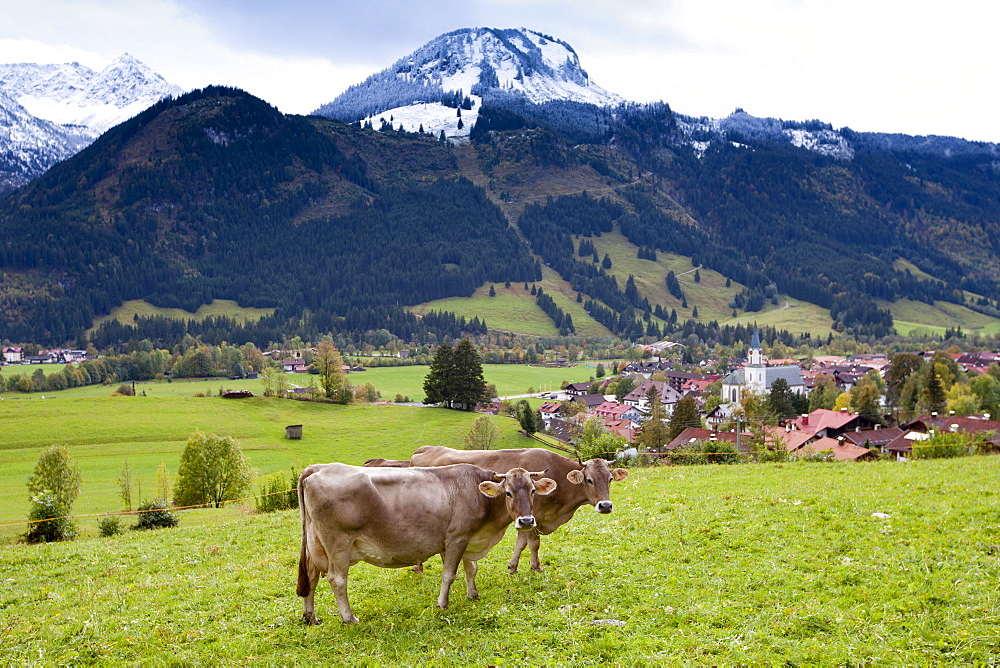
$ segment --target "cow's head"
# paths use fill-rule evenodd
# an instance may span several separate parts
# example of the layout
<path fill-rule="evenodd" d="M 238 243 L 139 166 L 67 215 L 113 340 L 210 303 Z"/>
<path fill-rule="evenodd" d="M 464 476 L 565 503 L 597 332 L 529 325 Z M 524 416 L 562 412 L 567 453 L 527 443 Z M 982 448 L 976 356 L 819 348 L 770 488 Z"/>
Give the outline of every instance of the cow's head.
<path fill-rule="evenodd" d="M 483 481 L 479 486 L 480 493 L 492 498 L 504 495 L 507 510 L 514 522 L 516 530 L 532 529 L 537 525 L 532 512 L 531 499 L 535 494 L 547 495 L 553 492 L 557 486 L 557 482 L 549 478 L 541 478 L 535 481 L 531 478 L 544 475 L 545 471 L 537 472 L 529 472 L 522 468 L 513 468 L 506 473 L 496 475 L 502 482 Z"/>
<path fill-rule="evenodd" d="M 570 483 L 583 486 L 590 504 L 594 506 L 596 511 L 603 514 L 612 513 L 613 505 L 610 499 L 610 482 L 624 480 L 628 475 L 628 471 L 622 468 L 610 469 L 607 461 L 600 458 L 585 461 L 582 469 L 570 471 L 567 475 L 567 479 Z"/>

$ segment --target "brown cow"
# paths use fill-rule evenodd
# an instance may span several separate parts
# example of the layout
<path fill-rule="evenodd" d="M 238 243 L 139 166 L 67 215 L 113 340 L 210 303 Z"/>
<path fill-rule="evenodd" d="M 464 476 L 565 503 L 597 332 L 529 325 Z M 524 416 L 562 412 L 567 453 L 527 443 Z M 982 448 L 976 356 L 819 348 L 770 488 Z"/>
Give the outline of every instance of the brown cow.
<path fill-rule="evenodd" d="M 318 623 L 314 609 L 314 593 L 321 573 L 327 572 L 343 622 L 357 622 L 347 598 L 348 568 L 361 560 L 386 569 L 417 565 L 437 553 L 443 556 L 442 584 L 437 603 L 442 609 L 448 606 L 450 589 L 461 561 L 464 566 L 468 597 L 479 598 L 475 583 L 477 561 L 499 541 L 512 521 L 520 531 L 536 526 L 530 509 L 532 496 L 550 494 L 558 485 L 547 477 L 533 482 L 529 476 L 539 475 L 514 466 L 503 475 L 468 464 L 430 468 L 368 468 L 334 463 L 311 465 L 300 474 L 298 488 L 302 533 L 297 592 L 304 600 L 303 620 L 310 624 Z"/>
<path fill-rule="evenodd" d="M 517 573 L 521 552 L 530 545 L 530 567 L 537 572 L 542 570 L 538 554 L 541 535 L 548 535 L 572 518 L 576 510 L 584 504 L 591 504 L 597 512 L 604 514 L 612 512 L 613 505 L 609 498 L 610 482 L 625 480 L 629 471 L 620 468 L 612 470 L 605 459 L 592 459 L 582 464 L 543 448 L 496 450 L 457 450 L 441 446 L 423 446 L 412 455 L 410 461 L 413 466 L 435 466 L 468 463 L 494 470 L 506 470 L 515 466 L 535 470 L 543 470 L 559 484 L 554 493 L 533 499 L 533 510 L 537 525 L 534 530 L 518 532 L 513 556 L 508 566 L 509 573 Z"/>
<path fill-rule="evenodd" d="M 389 460 L 382 458 L 371 458 L 364 462 L 363 466 L 368 467 L 391 467 L 404 468 L 412 466 L 408 460 Z"/>

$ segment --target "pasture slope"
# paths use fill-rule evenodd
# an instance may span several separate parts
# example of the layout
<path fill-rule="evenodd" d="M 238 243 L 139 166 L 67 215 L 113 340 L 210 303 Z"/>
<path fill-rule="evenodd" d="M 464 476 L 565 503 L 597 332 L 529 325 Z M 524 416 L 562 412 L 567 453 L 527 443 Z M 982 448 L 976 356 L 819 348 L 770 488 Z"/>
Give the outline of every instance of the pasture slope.
<path fill-rule="evenodd" d="M 512 535 L 482 561 L 478 580 L 482 601 L 467 601 L 456 586 L 448 610 L 434 608 L 441 567 L 433 562 L 425 576 L 359 565 L 351 570 L 350 590 L 359 625 L 339 624 L 330 587 L 323 581 L 316 600 L 321 627 L 300 624 L 301 602 L 294 592 L 301 526 L 294 510 L 261 516 L 217 513 L 214 521 L 193 527 L 183 516 L 180 528 L 44 546 L 17 545 L 0 548 L 0 661 L 6 664 L 52 665 L 69 663 L 218 664 L 466 665 L 861 664 L 992 664 L 1000 653 L 1000 523 L 1000 457 L 977 457 L 909 463 L 835 464 L 773 464 L 637 469 L 613 490 L 616 512 L 606 517 L 585 510 L 544 543 L 543 573 L 506 574 Z"/>

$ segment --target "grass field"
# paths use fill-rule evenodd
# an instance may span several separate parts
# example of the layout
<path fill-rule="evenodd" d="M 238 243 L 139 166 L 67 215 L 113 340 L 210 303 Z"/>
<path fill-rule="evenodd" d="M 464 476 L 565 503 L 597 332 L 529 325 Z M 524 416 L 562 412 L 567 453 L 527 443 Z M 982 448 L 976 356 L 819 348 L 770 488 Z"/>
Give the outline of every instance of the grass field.
<path fill-rule="evenodd" d="M 1000 332 L 1000 320 L 974 311 L 966 307 L 946 302 L 936 302 L 932 305 L 918 301 L 903 299 L 892 303 L 880 302 L 881 307 L 889 309 L 893 316 L 896 330 L 903 335 L 931 334 L 941 336 L 946 328 L 961 327 L 966 334 L 980 334 L 988 337 Z"/>
<path fill-rule="evenodd" d="M 211 316 L 226 316 L 241 321 L 258 319 L 264 316 L 270 315 L 274 312 L 275 308 L 263 308 L 241 307 L 236 301 L 218 299 L 202 306 L 194 313 L 178 308 L 157 307 L 143 300 L 127 300 L 120 306 L 113 309 L 109 315 L 96 319 L 92 328 L 97 327 L 104 322 L 112 319 L 116 319 L 123 324 L 131 324 L 135 316 L 144 317 L 161 316 L 174 319 L 191 319 L 199 321 Z"/>
<path fill-rule="evenodd" d="M 174 476 L 187 439 L 197 430 L 235 437 L 260 475 L 300 468 L 315 462 L 335 460 L 359 464 L 372 457 L 405 458 L 422 444 L 459 445 L 478 415 L 473 413 L 421 407 L 372 405 L 342 406 L 288 400 L 257 398 L 249 399 L 111 397 L 107 398 L 6 401 L 0 403 L 0 509 L 0 524 L 22 521 L 27 515 L 28 497 L 25 484 L 43 448 L 54 443 L 67 445 L 82 471 L 83 486 L 73 512 L 80 514 L 109 512 L 123 509 L 118 497 L 117 472 L 126 458 L 139 477 L 144 492 L 137 496 L 150 498 L 155 469 L 162 460 Z M 506 447 L 520 447 L 533 442 L 517 434 L 517 422 L 508 418 L 494 418 Z M 302 440 L 284 439 L 286 425 L 304 424 Z M 8 539 L 24 531 L 24 526 L 0 528 L 0 535 Z M 97 518 L 89 518 L 80 527 L 91 534 L 96 531 Z"/>
<path fill-rule="evenodd" d="M 530 390 L 539 391 L 559 389 L 561 382 L 585 382 L 595 375 L 597 361 L 589 361 L 571 367 L 551 368 L 522 365 L 483 365 L 485 380 L 496 385 L 501 395 L 526 393 Z M 348 376 L 348 381 L 355 386 L 370 383 L 381 393 L 384 400 L 391 401 L 397 393 L 409 397 L 414 401 L 419 401 L 424 397 L 423 382 L 429 370 L 428 366 L 415 365 L 400 367 L 374 367 Z M 217 395 L 220 389 L 233 390 L 249 390 L 260 395 L 264 390 L 262 380 L 231 380 L 227 378 L 183 379 L 171 381 L 136 381 L 135 390 L 140 396 L 144 391 L 147 397 L 192 397 L 196 394 Z M 95 385 L 69 389 L 57 392 L 24 394 L 13 392 L 0 393 L 2 400 L 36 400 L 56 398 L 89 398 L 108 397 L 118 389 L 118 383 L 109 386 Z M 0 366 L 0 375 L 25 374 L 30 376 L 39 366 Z M 285 374 L 286 382 L 296 386 L 307 386 L 311 378 L 304 374 Z M 58 371 L 62 367 L 55 365 L 44 365 L 43 369 L 47 374 Z M 611 362 L 604 361 L 606 368 Z"/>
<path fill-rule="evenodd" d="M 316 603 L 322 626 L 300 625 L 301 601 L 294 593 L 301 525 L 294 510 L 256 517 L 211 510 L 199 526 L 184 514 L 179 528 L 71 543 L 0 548 L 0 607 L 0 657 L 7 664 L 55 665 L 68 663 L 430 665 L 860 665 L 991 665 L 1000 655 L 1000 536 L 999 457 L 909 463 L 775 464 L 634 469 L 628 479 L 613 486 L 615 513 L 602 517 L 583 508 L 572 522 L 542 542 L 543 573 L 506 574 L 511 535 L 479 564 L 480 601 L 467 601 L 457 582 L 447 611 L 433 607 L 441 576 L 439 561 L 432 561 L 425 576 L 359 564 L 351 570 L 350 593 L 360 624 L 340 625 L 329 585 L 321 580 Z"/>
<path fill-rule="evenodd" d="M 557 305 L 572 317 L 577 334 L 584 336 L 610 336 L 610 331 L 588 315 L 582 305 L 575 301 L 575 293 L 568 282 L 560 278 L 554 270 L 543 266 L 543 277 L 541 281 L 529 284 L 529 290 L 524 290 L 524 283 L 512 283 L 510 288 L 506 288 L 503 283 L 492 284 L 496 293 L 496 297 L 489 297 L 490 284 L 482 286 L 469 298 L 458 297 L 437 300 L 410 307 L 410 311 L 421 315 L 430 310 L 441 311 L 450 311 L 470 319 L 475 316 L 485 320 L 489 328 L 519 333 L 540 336 L 555 336 L 559 333 L 552 320 L 536 303 L 536 297 L 530 294 L 530 285 L 538 286 L 551 296 Z"/>

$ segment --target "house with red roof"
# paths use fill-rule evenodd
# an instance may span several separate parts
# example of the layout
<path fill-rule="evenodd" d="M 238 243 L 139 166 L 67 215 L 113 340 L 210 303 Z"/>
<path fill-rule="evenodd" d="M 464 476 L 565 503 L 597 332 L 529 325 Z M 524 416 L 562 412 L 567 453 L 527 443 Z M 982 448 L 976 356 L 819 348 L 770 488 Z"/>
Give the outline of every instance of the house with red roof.
<path fill-rule="evenodd" d="M 837 438 L 821 437 L 808 443 L 795 452 L 796 456 L 817 455 L 827 455 L 839 461 L 869 461 L 878 459 L 878 454 L 876 450 L 865 448 L 854 444 L 841 437 Z"/>
<path fill-rule="evenodd" d="M 825 409 L 816 409 L 810 413 L 802 415 L 791 423 L 793 428 L 810 433 L 815 434 L 819 437 L 835 437 L 849 430 L 853 430 L 857 427 L 867 430 L 873 428 L 875 423 L 869 419 L 856 413 L 851 413 L 845 410 L 837 411 Z"/>

